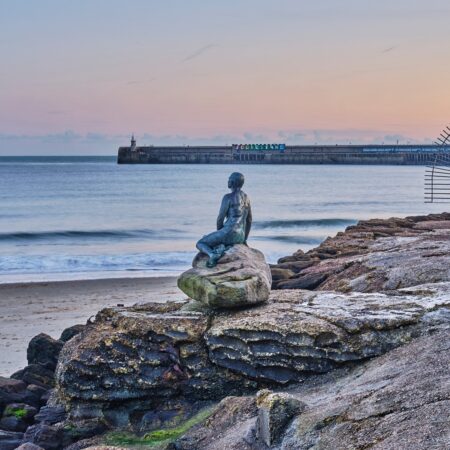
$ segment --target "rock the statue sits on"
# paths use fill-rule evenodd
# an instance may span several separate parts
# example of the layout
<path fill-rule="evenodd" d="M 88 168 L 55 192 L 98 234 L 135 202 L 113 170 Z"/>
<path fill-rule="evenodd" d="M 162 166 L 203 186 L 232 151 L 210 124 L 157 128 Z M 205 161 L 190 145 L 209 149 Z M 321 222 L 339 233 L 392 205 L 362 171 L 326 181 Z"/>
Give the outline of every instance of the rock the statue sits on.
<path fill-rule="evenodd" d="M 227 186 L 233 191 L 223 197 L 217 221 L 217 230 L 205 236 L 197 242 L 197 247 L 200 252 L 193 261 L 193 268 L 182 274 L 178 280 L 178 287 L 191 298 L 199 301 L 209 306 L 223 308 L 257 304 L 265 302 L 269 297 L 271 285 L 271 273 L 262 253 L 257 250 L 249 248 L 246 243 L 250 231 L 252 220 L 250 201 L 247 195 L 241 189 L 244 183 L 244 176 L 236 172 L 230 175 Z"/>
<path fill-rule="evenodd" d="M 178 279 L 178 287 L 191 298 L 212 307 L 221 308 L 229 308 L 262 303 L 268 301 L 271 285 L 271 273 L 262 253 L 243 244 L 237 244 L 228 249 L 214 268 L 207 268 L 208 257 L 200 252 L 193 261 L 193 268 L 183 273 Z"/>

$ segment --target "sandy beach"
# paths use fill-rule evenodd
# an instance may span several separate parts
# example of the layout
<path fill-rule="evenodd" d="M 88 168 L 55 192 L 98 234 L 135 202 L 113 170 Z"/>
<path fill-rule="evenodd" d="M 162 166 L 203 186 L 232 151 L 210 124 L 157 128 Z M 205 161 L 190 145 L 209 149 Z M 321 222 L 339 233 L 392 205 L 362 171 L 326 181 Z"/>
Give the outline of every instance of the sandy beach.
<path fill-rule="evenodd" d="M 104 307 L 120 304 L 128 305 L 152 301 L 161 302 L 185 298 L 184 294 L 176 287 L 176 277 L 162 277 L 160 278 L 136 278 L 30 283 L 4 284 L 0 286 L 0 318 L 1 322 L 0 333 L 0 376 L 8 376 L 27 365 L 26 350 L 29 340 L 38 333 L 46 333 L 57 339 L 64 329 L 75 324 L 84 323 Z"/>

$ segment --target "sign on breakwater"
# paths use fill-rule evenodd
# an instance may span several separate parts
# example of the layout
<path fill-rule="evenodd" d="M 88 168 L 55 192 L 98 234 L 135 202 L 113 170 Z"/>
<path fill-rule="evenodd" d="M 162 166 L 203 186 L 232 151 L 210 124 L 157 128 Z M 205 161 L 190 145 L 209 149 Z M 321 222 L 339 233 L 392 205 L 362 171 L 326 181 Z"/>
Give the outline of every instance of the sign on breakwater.
<path fill-rule="evenodd" d="M 130 146 L 118 148 L 118 164 L 125 164 L 345 164 L 400 165 L 426 165 L 432 163 L 437 153 L 450 153 L 450 145 L 438 147 L 433 145 L 297 145 L 275 144 L 235 144 L 228 146 L 136 146 L 135 140 Z"/>

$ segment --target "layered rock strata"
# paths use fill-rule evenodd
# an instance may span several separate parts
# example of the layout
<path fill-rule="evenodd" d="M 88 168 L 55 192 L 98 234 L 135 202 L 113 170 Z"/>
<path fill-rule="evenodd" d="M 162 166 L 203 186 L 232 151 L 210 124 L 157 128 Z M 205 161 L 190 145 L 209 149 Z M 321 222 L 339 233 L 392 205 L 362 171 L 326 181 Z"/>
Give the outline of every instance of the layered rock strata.
<path fill-rule="evenodd" d="M 101 311 L 93 324 L 66 344 L 61 354 L 56 374 L 59 401 L 66 405 L 72 417 L 101 417 L 114 426 L 131 426 L 135 429 L 151 428 L 164 422 L 164 417 L 175 417 L 179 411 L 202 405 L 204 401 L 216 400 L 232 394 L 243 394 L 259 388 L 304 380 L 315 374 L 325 373 L 337 368 L 383 354 L 421 334 L 448 325 L 450 318 L 450 282 L 400 291 L 396 295 L 294 291 L 275 291 L 268 304 L 240 311 L 211 314 L 209 310 L 196 312 L 191 303 L 151 304 L 128 308 L 112 308 Z"/>
<path fill-rule="evenodd" d="M 219 405 L 208 421 L 192 429 L 173 445 L 178 450 L 216 450 L 224 448 L 231 450 L 260 450 L 269 448 L 273 450 L 305 450 L 313 448 L 340 450 L 353 449 L 357 450 L 374 449 L 423 450 L 448 448 L 450 440 L 450 389 L 450 332 L 448 328 L 435 334 L 419 337 L 410 343 L 352 369 L 342 369 L 326 375 L 312 377 L 307 381 L 282 393 L 264 391 L 255 397 L 228 398 L 223 401 L 229 408 Z M 266 433 L 261 435 L 261 415 L 265 424 Z M 241 416 L 233 412 L 245 405 Z"/>
<path fill-rule="evenodd" d="M 290 256 L 281 258 L 276 265 L 271 266 L 273 277 L 272 289 L 291 289 L 330 290 L 344 292 L 376 292 L 403 288 L 430 282 L 450 281 L 450 213 L 425 215 L 402 218 L 364 220 L 331 238 L 328 238 L 316 248 L 305 253 L 300 250 Z"/>

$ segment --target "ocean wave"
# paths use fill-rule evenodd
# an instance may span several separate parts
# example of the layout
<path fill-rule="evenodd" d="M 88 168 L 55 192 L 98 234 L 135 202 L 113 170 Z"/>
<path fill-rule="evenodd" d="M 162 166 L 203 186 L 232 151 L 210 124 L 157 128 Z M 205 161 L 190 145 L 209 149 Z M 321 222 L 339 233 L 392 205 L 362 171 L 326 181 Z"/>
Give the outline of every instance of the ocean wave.
<path fill-rule="evenodd" d="M 155 252 L 153 253 L 133 253 L 106 255 L 100 254 L 70 255 L 59 254 L 51 255 L 4 255 L 0 256 L 0 274 L 55 273 L 113 271 L 146 271 L 168 269 L 177 271 L 186 270 L 191 264 L 195 252 Z"/>
<path fill-rule="evenodd" d="M 322 219 L 305 219 L 275 220 L 267 221 L 255 222 L 254 227 L 259 229 L 276 228 L 283 228 L 306 227 L 330 227 L 345 226 L 355 224 L 357 221 L 353 219 L 331 218 L 326 218 Z"/>
<path fill-rule="evenodd" d="M 54 231 L 32 232 L 22 232 L 0 233 L 0 241 L 25 241 L 54 240 L 77 239 L 84 240 L 88 239 L 135 238 L 142 238 L 157 237 L 162 238 L 161 234 L 168 233 L 173 239 L 173 235 L 181 233 L 181 231 L 173 229 L 164 230 L 164 232 L 148 229 L 122 230 L 118 229 L 116 230 L 74 230 Z"/>
<path fill-rule="evenodd" d="M 271 240 L 290 243 L 302 245 L 317 245 L 321 243 L 325 238 L 317 237 L 300 236 L 288 235 L 275 235 L 273 236 L 254 237 L 253 239 L 264 240 Z"/>

